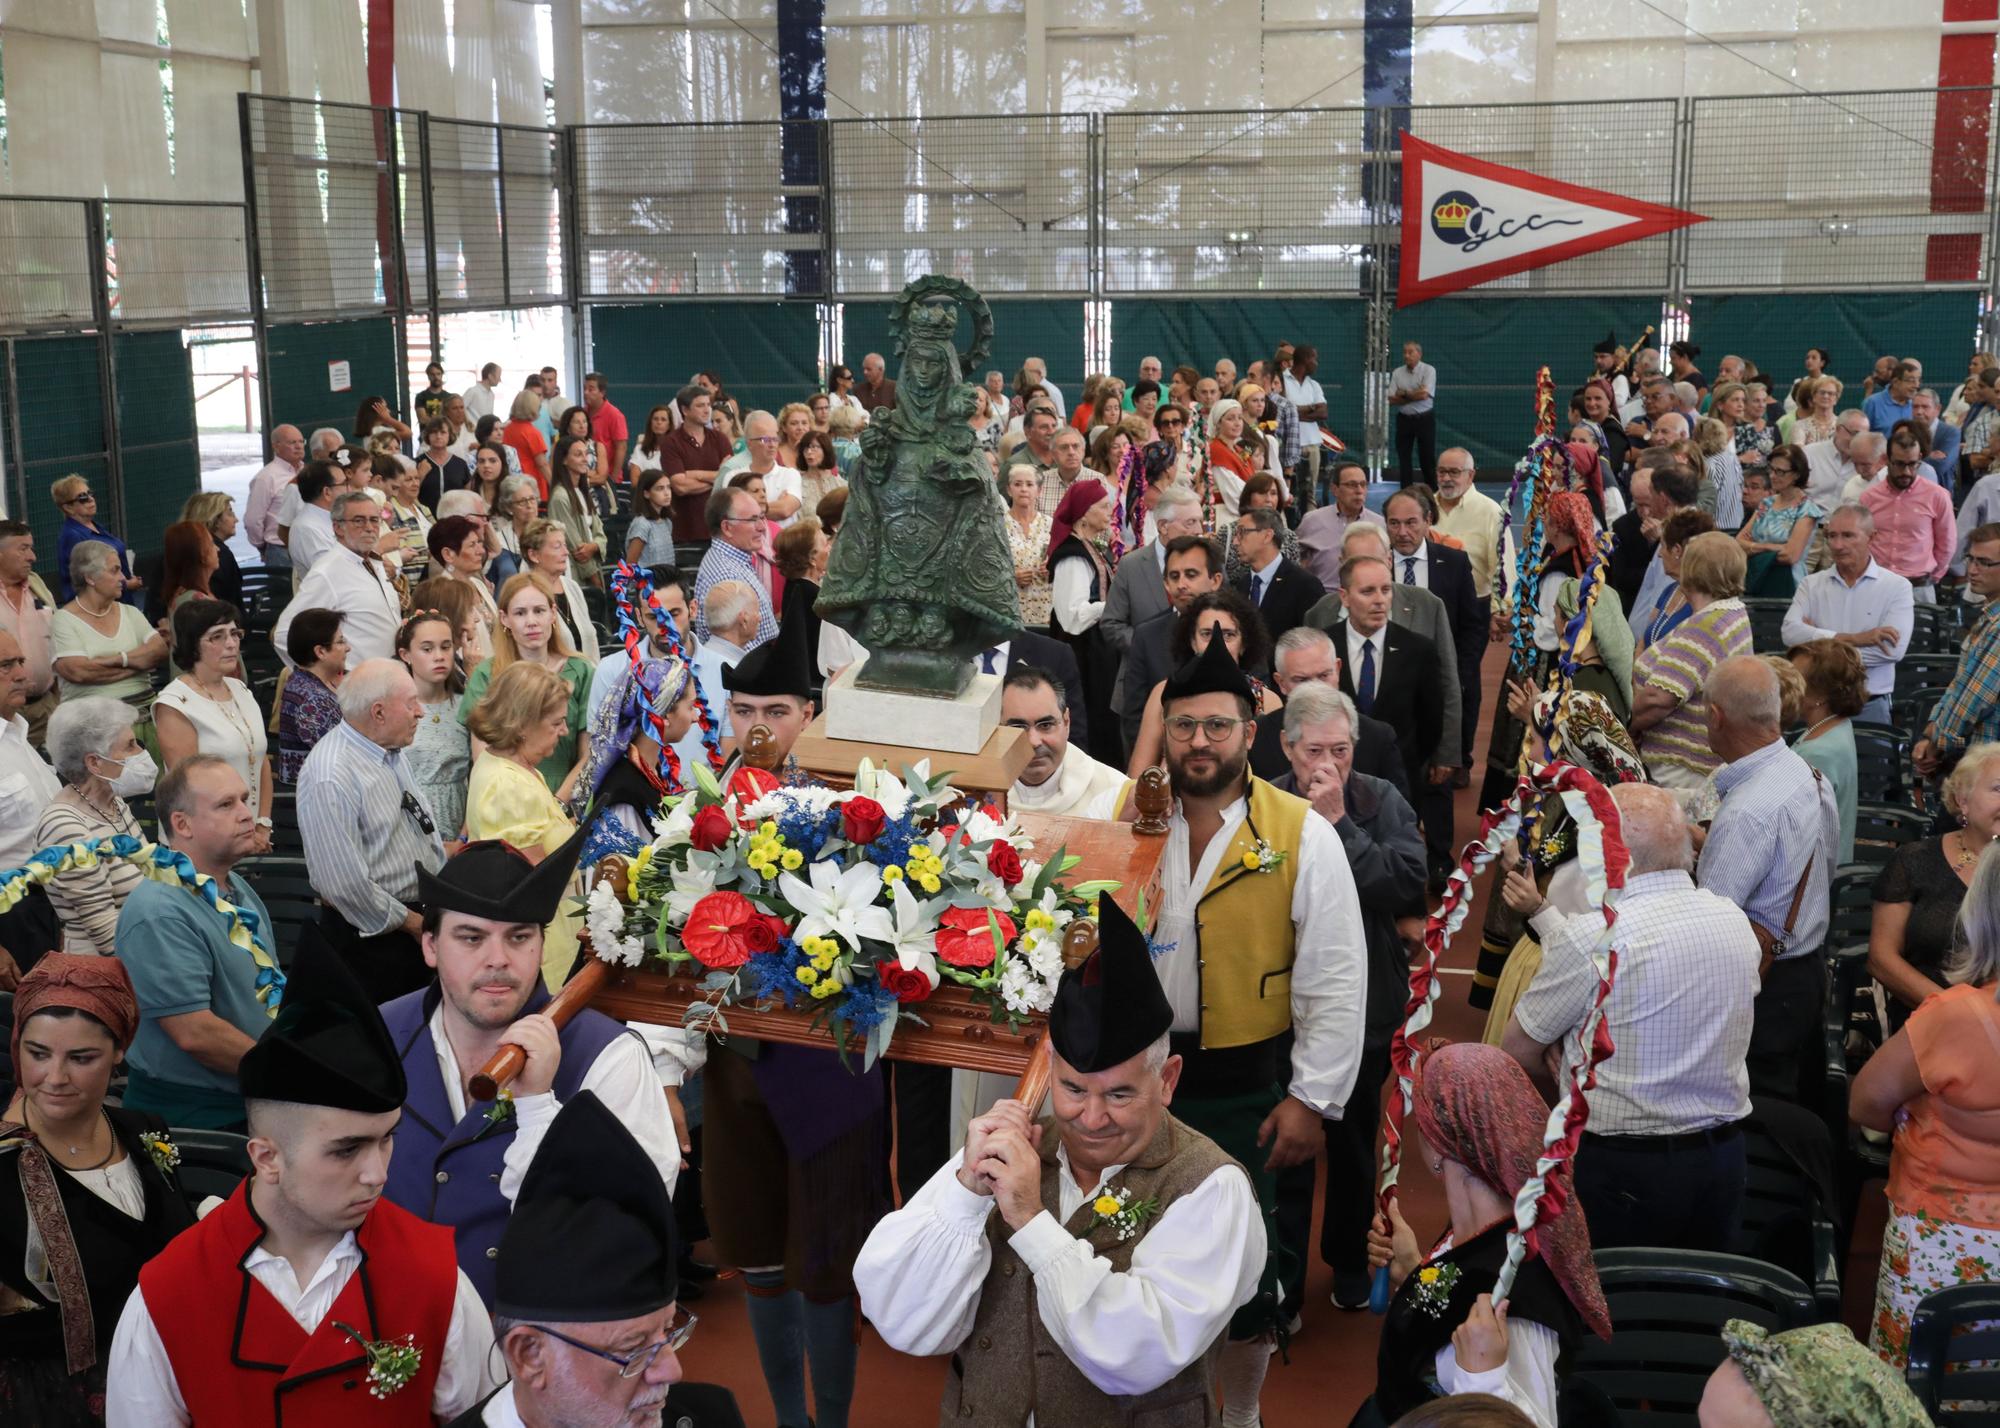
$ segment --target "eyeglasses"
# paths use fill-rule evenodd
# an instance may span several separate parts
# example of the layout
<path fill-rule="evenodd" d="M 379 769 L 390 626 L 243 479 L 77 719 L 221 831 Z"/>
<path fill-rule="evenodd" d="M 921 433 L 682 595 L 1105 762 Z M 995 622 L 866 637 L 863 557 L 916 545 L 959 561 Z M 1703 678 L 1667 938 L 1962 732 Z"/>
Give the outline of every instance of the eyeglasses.
<path fill-rule="evenodd" d="M 413 793 L 407 790 L 402 793 L 400 806 L 403 812 L 413 818 L 426 836 L 434 835 L 436 827 L 430 814 L 420 799 Z"/>
<path fill-rule="evenodd" d="M 1890 470 L 1900 472 L 1917 472 L 1923 463 L 1918 460 L 1899 461 L 1891 459 L 1888 464 Z"/>
<path fill-rule="evenodd" d="M 751 436 L 746 438 L 746 441 L 760 444 L 777 445 L 779 438 L 773 434 L 769 436 Z"/>
<path fill-rule="evenodd" d="M 1191 743 L 1197 728 L 1203 732 L 1210 743 L 1219 743 L 1226 739 L 1239 727 L 1251 721 L 1214 715 L 1199 719 L 1188 716 L 1174 716 L 1165 720 L 1166 734 L 1176 743 Z"/>
<path fill-rule="evenodd" d="M 64 504 L 74 504 L 93 503 L 97 500 L 93 492 L 86 491 L 76 496 L 72 497 L 70 501 Z"/>
<path fill-rule="evenodd" d="M 1183 419 L 1178 417 L 1163 417 L 1158 420 L 1157 425 L 1163 428 L 1168 427 L 1179 427 L 1185 424 Z"/>
<path fill-rule="evenodd" d="M 1445 466 L 1441 465 L 1435 468 L 1439 475 L 1450 475 L 1455 476 L 1472 474 L 1473 468 L 1453 466 Z"/>
<path fill-rule="evenodd" d="M 1989 570 L 2000 569 L 2000 559 L 1986 558 L 1975 555 L 1968 555 L 1968 565 L 1983 570 Z"/>
<path fill-rule="evenodd" d="M 662 1350 L 679 1351 L 689 1341 L 699 1317 L 684 1309 L 677 1309 L 675 1319 L 664 1338 L 627 1355 L 621 1355 L 587 1344 L 540 1324 L 524 1325 L 578 1350 L 603 1359 L 618 1366 L 620 1379 L 631 1379 L 646 1372 Z"/>
<path fill-rule="evenodd" d="M 743 517 L 727 516 L 722 518 L 722 523 L 759 523 L 765 518 L 757 514 Z"/>
<path fill-rule="evenodd" d="M 1005 727 L 1026 731 L 1030 730 L 1044 736 L 1054 735 L 1061 727 L 1061 721 L 1054 717 L 1045 717 L 1034 721 L 1015 719 L 1002 721 Z"/>

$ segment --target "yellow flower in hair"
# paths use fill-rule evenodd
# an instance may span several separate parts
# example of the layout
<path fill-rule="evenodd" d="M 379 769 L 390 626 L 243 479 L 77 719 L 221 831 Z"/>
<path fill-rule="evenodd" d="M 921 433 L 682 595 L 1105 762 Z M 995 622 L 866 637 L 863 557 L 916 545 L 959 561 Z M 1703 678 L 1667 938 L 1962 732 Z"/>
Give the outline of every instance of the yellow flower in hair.
<path fill-rule="evenodd" d="M 1094 1200 L 1092 1208 L 1097 1215 L 1109 1218 L 1117 1213 L 1123 1208 L 1115 1197 L 1108 1195 L 1101 1195 Z"/>

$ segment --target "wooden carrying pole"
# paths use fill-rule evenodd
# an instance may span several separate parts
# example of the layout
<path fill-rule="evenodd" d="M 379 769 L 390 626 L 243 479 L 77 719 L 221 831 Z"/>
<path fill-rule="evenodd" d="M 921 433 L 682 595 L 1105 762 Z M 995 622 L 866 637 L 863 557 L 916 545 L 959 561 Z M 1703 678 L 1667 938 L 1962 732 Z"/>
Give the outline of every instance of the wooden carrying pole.
<path fill-rule="evenodd" d="M 1053 1049 L 1045 1029 L 1028 1064 L 1023 1070 L 1011 1097 L 1026 1106 L 1031 1113 L 1038 1109 L 1052 1082 Z M 1096 950 L 1098 939 L 1097 927 L 1093 920 L 1078 917 L 1069 926 L 1064 939 L 1064 962 L 1066 967 L 1077 967 Z"/>

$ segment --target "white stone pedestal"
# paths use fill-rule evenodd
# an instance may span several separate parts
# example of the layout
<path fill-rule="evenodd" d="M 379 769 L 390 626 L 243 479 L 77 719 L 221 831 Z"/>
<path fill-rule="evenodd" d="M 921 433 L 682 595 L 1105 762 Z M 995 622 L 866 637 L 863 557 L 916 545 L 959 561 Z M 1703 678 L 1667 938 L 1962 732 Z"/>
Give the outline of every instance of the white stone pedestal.
<path fill-rule="evenodd" d="M 831 739 L 881 744 L 898 744 L 914 749 L 967 754 L 978 754 L 999 724 L 1002 680 L 996 675 L 975 674 L 969 685 L 955 698 L 862 688 L 855 682 L 866 658 L 848 666 L 825 692 L 825 733 Z"/>

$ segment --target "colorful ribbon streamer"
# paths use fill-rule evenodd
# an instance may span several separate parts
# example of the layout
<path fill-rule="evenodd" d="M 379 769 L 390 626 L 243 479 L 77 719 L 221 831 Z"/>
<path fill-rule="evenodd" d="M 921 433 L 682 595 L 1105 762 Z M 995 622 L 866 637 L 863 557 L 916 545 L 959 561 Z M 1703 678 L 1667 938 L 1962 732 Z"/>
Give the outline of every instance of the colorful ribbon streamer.
<path fill-rule="evenodd" d="M 1418 1034 L 1428 1027 L 1441 989 L 1437 966 L 1446 947 L 1470 915 L 1473 881 L 1520 835 L 1530 806 L 1549 793 L 1560 796 L 1578 823 L 1578 853 L 1594 898 L 1604 907 L 1608 927 L 1593 958 L 1601 982 L 1596 1000 L 1579 1033 L 1578 1059 L 1587 1078 L 1575 1072 L 1551 1118 L 1537 1172 L 1516 1198 L 1516 1228 L 1510 1235 L 1508 1264 L 1518 1268 L 1546 1197 L 1559 1209 L 1568 1191 L 1551 1175 L 1571 1158 L 1587 1118 L 1586 1091 L 1595 1086 L 1594 1066 L 1612 1051 L 1602 1027 L 1602 1008 L 1616 973 L 1610 926 L 1616 893 L 1623 888 L 1628 859 L 1609 792 L 1586 769 L 1554 761 L 1525 772 L 1507 802 L 1482 814 L 1478 837 L 1466 845 L 1437 908 L 1426 920 L 1422 961 L 1412 969 L 1405 1019 L 1393 1036 L 1390 1051 L 1394 1087 L 1384 1109 L 1379 1202 L 1385 1217 L 1395 1198 L 1400 1172 L 1404 1121 L 1413 1106 Z M 1376 1309 L 1386 1309 L 1386 1272 L 1378 1279 Z M 1506 1269 L 1494 1298 L 1503 1297 L 1513 1273 Z"/>
<path fill-rule="evenodd" d="M 249 953 L 257 967 L 256 996 L 268 1015 L 275 1016 L 282 999 L 286 978 L 272 954 L 255 939 L 262 922 L 256 911 L 236 905 L 223 895 L 222 884 L 196 870 L 187 855 L 129 835 L 122 834 L 81 843 L 50 846 L 31 855 L 24 866 L 0 872 L 0 914 L 10 911 L 25 897 L 31 886 L 45 886 L 64 873 L 96 867 L 107 856 L 133 863 L 151 881 L 192 889 L 226 920 L 231 944 Z"/>
<path fill-rule="evenodd" d="M 621 559 L 611 576 L 610 591 L 618 618 L 620 639 L 636 670 L 643 661 L 645 636 L 636 616 L 635 599 L 642 597 L 654 614 L 670 654 L 688 664 L 691 683 L 695 691 L 697 722 L 711 768 L 718 773 L 724 766 L 718 729 L 691 657 L 682 644 L 675 622 L 655 593 L 651 572 Z M 664 718 L 648 710 L 646 714 L 652 736 L 662 749 L 661 773 L 668 792 L 684 790 L 678 754 L 664 735 Z"/>

